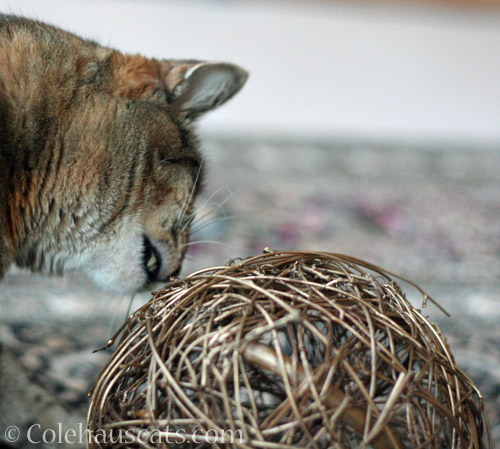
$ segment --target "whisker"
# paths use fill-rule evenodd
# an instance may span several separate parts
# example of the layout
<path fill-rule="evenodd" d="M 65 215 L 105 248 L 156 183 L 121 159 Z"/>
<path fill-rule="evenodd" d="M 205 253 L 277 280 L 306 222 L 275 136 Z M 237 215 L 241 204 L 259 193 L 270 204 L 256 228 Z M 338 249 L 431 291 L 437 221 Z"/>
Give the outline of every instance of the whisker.
<path fill-rule="evenodd" d="M 108 341 L 113 336 L 116 330 L 115 327 L 116 322 L 118 313 L 113 313 L 112 316 L 109 326 L 109 327 L 108 331 L 109 335 Z M 118 299 L 118 307 L 119 309 L 127 297 L 123 296 Z"/>
<path fill-rule="evenodd" d="M 118 313 L 114 313 L 111 320 L 109 327 L 108 334 L 109 332 L 109 336 L 108 340 L 112 338 L 116 331 L 115 326 L 118 315 Z M 131 297 L 129 302 L 124 321 L 126 321 L 130 315 L 134 299 L 135 299 L 135 292 Z M 125 301 L 126 297 L 127 296 L 124 296 L 120 298 L 120 305 Z"/>
<path fill-rule="evenodd" d="M 229 190 L 229 194 L 222 202 L 218 204 L 218 208 L 222 208 L 223 205 L 230 199 L 234 196 L 235 196 L 238 191 L 239 190 L 235 190 L 234 192 L 228 189 Z M 225 211 L 222 209 L 222 213 L 225 214 Z"/>
<path fill-rule="evenodd" d="M 191 230 L 191 235 L 193 235 L 202 230 L 208 226 L 215 223 L 220 222 L 232 220 L 235 220 L 239 217 L 233 216 L 228 216 L 224 217 L 217 217 L 208 221 L 203 223 L 199 223 L 198 225 L 193 227 Z"/>
<path fill-rule="evenodd" d="M 217 213 L 218 209 L 213 209 L 198 217 L 196 218 L 195 216 L 191 217 L 189 221 L 185 223 L 185 224 L 182 230 L 184 230 L 188 225 L 195 226 L 200 225 L 204 220 L 208 219 L 208 217 Z M 218 215 L 216 217 L 211 219 L 212 220 L 219 216 Z M 224 216 L 220 218 L 224 218 L 225 214 L 224 215 Z"/>
<path fill-rule="evenodd" d="M 244 248 L 233 244 L 212 240 L 200 240 L 196 241 L 190 242 L 183 244 L 183 247 L 187 247 L 192 246 L 198 244 L 215 244 L 223 246 L 226 246 L 239 251 L 243 251 L 245 249 Z"/>
<path fill-rule="evenodd" d="M 195 211 L 190 214 L 191 215 L 196 215 L 197 212 L 205 207 L 209 205 L 214 205 L 220 203 L 210 203 L 210 202 L 214 196 L 218 193 L 223 190 L 225 190 L 230 194 L 232 194 L 232 191 L 226 186 L 222 186 L 216 190 L 206 199 L 204 203 L 197 207 Z"/>
<path fill-rule="evenodd" d="M 196 215 L 202 208 L 203 207 L 197 208 L 197 211 L 190 214 L 186 221 L 185 225 L 196 223 L 200 221 L 206 217 L 212 214 L 217 212 L 219 203 L 209 203 L 205 206 L 213 206 L 214 208 L 210 210 L 201 216 L 196 218 Z"/>
<path fill-rule="evenodd" d="M 201 172 L 204 162 L 204 158 L 202 158 L 196 177 L 192 188 L 190 193 L 186 198 L 180 211 L 177 219 L 174 226 L 176 228 L 181 223 L 190 204 L 194 194 Z"/>
<path fill-rule="evenodd" d="M 112 318 L 109 326 L 108 333 L 109 335 L 108 340 L 110 340 L 112 336 L 113 336 L 115 332 L 114 331 L 117 315 L 116 313 L 112 315 Z"/>
<path fill-rule="evenodd" d="M 123 321 L 126 321 L 130 315 L 131 310 L 133 302 L 135 298 L 135 294 L 136 293 L 132 294 L 131 298 L 129 302 L 129 303 L 125 317 L 125 320 Z"/>
<path fill-rule="evenodd" d="M 215 195 L 222 190 L 226 190 L 228 193 L 228 195 L 224 202 L 230 198 L 235 194 L 226 186 L 224 186 L 219 188 L 211 195 L 206 199 L 204 203 L 195 209 L 189 216 L 187 222 L 181 230 L 182 232 L 186 227 L 187 225 L 192 223 L 194 218 L 199 211 L 208 206 L 215 206 L 217 209 L 221 203 L 210 202 Z M 214 213 L 211 211 L 207 213 Z"/>
<path fill-rule="evenodd" d="M 186 205 L 189 195 L 187 195 L 184 199 L 182 206 L 179 211 L 177 218 L 174 224 L 174 228 L 175 226 L 176 228 L 181 221 L 185 212 Z M 183 173 L 186 178 L 188 177 L 188 175 L 187 171 L 183 172 Z"/>
<path fill-rule="evenodd" d="M 236 191 L 233 192 L 228 189 L 229 193 L 227 197 L 220 203 L 217 204 L 216 208 L 208 212 L 200 217 L 197 217 L 194 221 L 188 222 L 185 224 L 181 230 L 182 232 L 189 224 L 194 225 L 212 214 L 217 212 L 217 209 L 221 211 L 222 215 L 226 216 L 226 212 L 222 206 L 238 192 Z"/>

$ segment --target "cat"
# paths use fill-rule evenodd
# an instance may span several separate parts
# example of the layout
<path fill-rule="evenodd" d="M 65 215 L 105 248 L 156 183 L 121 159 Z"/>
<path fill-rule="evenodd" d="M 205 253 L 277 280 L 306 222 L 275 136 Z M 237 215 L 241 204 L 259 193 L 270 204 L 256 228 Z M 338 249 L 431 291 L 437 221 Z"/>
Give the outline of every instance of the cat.
<path fill-rule="evenodd" d="M 0 17 L 0 279 L 12 263 L 40 272 L 61 274 L 72 269 L 82 271 L 103 288 L 117 292 L 136 292 L 157 281 L 163 282 L 178 272 L 185 252 L 194 199 L 202 181 L 202 160 L 192 127 L 196 118 L 230 99 L 245 83 L 248 73 L 233 64 L 148 59 L 138 55 L 126 55 L 40 22 L 12 16 Z"/>
<path fill-rule="evenodd" d="M 105 290 L 129 294 L 146 288 L 157 282 L 164 282 L 179 272 L 187 246 L 194 202 L 203 181 L 203 163 L 193 126 L 198 117 L 226 102 L 242 88 L 248 76 L 246 71 L 233 64 L 183 60 L 148 59 L 140 55 L 124 54 L 38 21 L 0 14 L 0 280 L 13 263 L 37 272 L 62 274 L 74 270 L 82 271 Z M 0 445 L 6 426 L 17 425 L 25 436 L 28 424 L 43 422 L 43 428 L 53 428 L 63 421 L 69 427 L 79 421 L 70 413 L 66 413 L 49 393 L 39 387 L 5 348 L 0 348 Z"/>

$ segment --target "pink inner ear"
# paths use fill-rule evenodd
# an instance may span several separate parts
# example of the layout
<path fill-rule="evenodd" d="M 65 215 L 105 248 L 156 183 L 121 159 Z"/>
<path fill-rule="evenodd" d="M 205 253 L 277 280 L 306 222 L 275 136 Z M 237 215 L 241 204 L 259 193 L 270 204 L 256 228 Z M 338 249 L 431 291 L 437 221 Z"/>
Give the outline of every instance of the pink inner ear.
<path fill-rule="evenodd" d="M 176 61 L 161 61 L 160 64 L 160 74 L 165 86 L 169 92 L 173 94 L 177 94 L 175 91 L 176 89 L 184 79 L 185 74 L 188 69 L 193 66 L 198 64 L 198 62 L 192 64 L 184 63 L 176 63 Z"/>

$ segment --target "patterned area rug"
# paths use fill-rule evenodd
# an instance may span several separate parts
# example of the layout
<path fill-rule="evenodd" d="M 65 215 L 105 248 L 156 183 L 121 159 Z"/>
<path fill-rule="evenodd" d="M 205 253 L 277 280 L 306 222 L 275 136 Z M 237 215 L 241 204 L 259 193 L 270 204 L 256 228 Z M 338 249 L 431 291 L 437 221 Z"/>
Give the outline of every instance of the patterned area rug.
<path fill-rule="evenodd" d="M 210 142 L 205 146 L 207 181 L 199 206 L 198 219 L 183 274 L 261 252 L 265 246 L 277 249 L 308 249 L 350 254 L 365 259 L 417 282 L 452 314 L 449 319 L 432 305 L 424 313 L 439 324 L 447 337 L 458 363 L 477 383 L 485 398 L 495 443 L 500 446 L 500 291 L 500 151 L 466 149 L 414 148 L 392 145 L 373 145 L 333 143 L 294 143 L 262 141 L 221 140 Z M 113 296 L 103 293 L 78 276 L 51 279 L 12 269 L 0 291 L 0 341 L 17 353 L 26 365 L 40 374 L 42 381 L 70 406 L 86 410 L 86 394 L 98 371 L 108 357 L 106 351 L 93 354 L 92 350 L 103 345 L 123 320 L 129 308 L 133 310 L 150 297 L 144 294 L 134 298 Z M 418 295 L 408 287 L 409 298 L 420 307 Z"/>

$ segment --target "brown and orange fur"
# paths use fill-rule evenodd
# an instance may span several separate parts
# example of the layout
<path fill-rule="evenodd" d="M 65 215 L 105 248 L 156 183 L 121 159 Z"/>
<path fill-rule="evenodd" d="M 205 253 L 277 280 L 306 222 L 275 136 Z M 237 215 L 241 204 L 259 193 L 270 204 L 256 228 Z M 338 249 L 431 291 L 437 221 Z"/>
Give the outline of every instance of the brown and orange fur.
<path fill-rule="evenodd" d="M 19 17 L 0 15 L 0 281 L 13 262 L 39 272 L 56 273 L 75 270 L 84 272 L 104 288 L 120 292 L 132 292 L 149 287 L 151 283 L 165 280 L 180 269 L 188 239 L 194 199 L 200 185 L 202 160 L 193 130 L 193 119 L 227 101 L 241 88 L 247 77 L 246 72 L 232 64 L 148 59 L 138 55 L 126 55 L 48 25 Z M 15 425 L 25 437 L 32 423 L 40 423 L 41 429 L 74 428 L 83 418 L 65 410 L 52 395 L 39 386 L 10 353 L 0 346 L 0 447 L 7 427 Z"/>
<path fill-rule="evenodd" d="M 200 178 L 201 158 L 191 124 L 196 117 L 226 101 L 242 87 L 247 75 L 243 70 L 231 64 L 213 64 L 189 61 L 147 59 L 139 55 L 126 55 L 39 22 L 11 16 L 0 16 L 0 279 L 13 262 L 36 271 L 62 273 L 68 270 L 82 270 L 105 288 L 117 291 L 137 291 L 153 281 L 165 280 L 180 268 L 189 232 L 192 205 Z M 145 254 L 152 257 L 154 272 L 148 269 Z"/>

